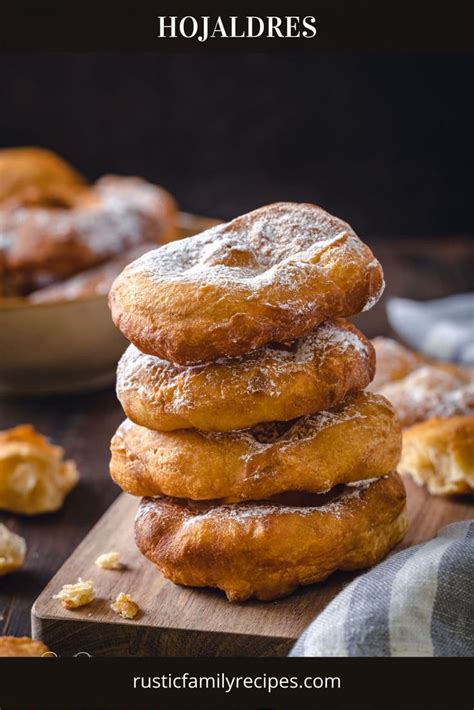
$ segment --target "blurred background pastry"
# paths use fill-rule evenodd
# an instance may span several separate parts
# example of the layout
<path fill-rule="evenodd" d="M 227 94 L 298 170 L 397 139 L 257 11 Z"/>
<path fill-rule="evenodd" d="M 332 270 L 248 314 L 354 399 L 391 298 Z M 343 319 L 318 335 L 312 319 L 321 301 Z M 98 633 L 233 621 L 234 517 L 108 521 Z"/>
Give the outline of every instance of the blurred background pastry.
<path fill-rule="evenodd" d="M 51 153 L 37 149 L 11 149 L 0 153 L 0 218 L 2 279 L 0 283 L 0 296 L 22 296 L 105 262 L 143 243 L 165 243 L 175 237 L 176 205 L 171 195 L 162 188 L 135 177 L 105 176 L 89 187 L 61 158 Z"/>
<path fill-rule="evenodd" d="M 16 395 L 45 394 L 96 389 L 112 384 L 116 362 L 125 348 L 125 340 L 112 325 L 106 301 L 107 294 L 114 279 L 126 265 L 148 250 L 182 236 L 187 227 L 179 227 L 176 201 L 168 191 L 139 177 L 107 175 L 90 184 L 61 157 L 46 149 L 30 147 L 0 150 L 0 330 L 7 335 L 0 342 L 0 394 Z"/>
<path fill-rule="evenodd" d="M 113 281 L 126 265 L 155 246 L 149 243 L 145 243 L 126 252 L 97 266 L 83 271 L 69 278 L 35 290 L 26 296 L 27 301 L 34 304 L 72 301 L 76 299 L 102 295 L 107 296 Z"/>
<path fill-rule="evenodd" d="M 73 207 L 77 202 L 81 194 L 88 189 L 85 180 L 75 169 L 59 156 L 48 150 L 36 147 L 0 149 L 0 210 L 29 206 Z"/>

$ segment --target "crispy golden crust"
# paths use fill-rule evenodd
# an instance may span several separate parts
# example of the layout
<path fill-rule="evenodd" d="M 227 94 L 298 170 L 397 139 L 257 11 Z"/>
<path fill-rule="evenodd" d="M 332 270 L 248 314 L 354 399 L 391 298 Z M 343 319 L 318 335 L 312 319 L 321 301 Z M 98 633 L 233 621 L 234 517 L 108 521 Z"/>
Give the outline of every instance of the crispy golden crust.
<path fill-rule="evenodd" d="M 51 445 L 45 437 L 35 431 L 31 425 L 20 425 L 12 429 L 0 432 L 0 508 L 18 513 L 30 515 L 55 511 L 63 505 L 64 498 L 77 483 L 79 478 L 75 463 L 71 460 L 63 461 L 64 450 L 60 447 Z"/>
<path fill-rule="evenodd" d="M 349 323 L 340 319 L 333 322 L 327 321 L 306 337 L 287 345 L 269 345 L 240 358 L 226 360 L 190 367 L 175 365 L 156 357 L 143 354 L 132 345 L 123 356 L 117 371 L 117 394 L 127 416 L 133 421 L 145 427 L 162 431 L 191 428 L 207 431 L 228 431 L 249 427 L 261 422 L 290 420 L 300 416 L 330 408 L 342 400 L 349 392 L 365 388 L 373 376 L 375 360 L 372 346 L 359 330 Z"/>
<path fill-rule="evenodd" d="M 435 365 L 425 365 L 415 370 L 399 381 L 392 382 L 379 388 L 379 393 L 384 395 L 393 405 L 403 427 L 407 427 L 419 422 L 438 416 L 447 417 L 458 415 L 468 415 L 474 413 L 474 382 L 472 373 L 467 369 L 458 368 L 448 363 L 444 364 L 440 363 Z"/>
<path fill-rule="evenodd" d="M 171 244 L 146 255 L 127 267 L 114 283 L 109 298 L 114 321 L 128 339 L 142 351 L 181 364 L 206 362 L 223 357 L 238 357 L 271 342 L 289 342 L 308 334 L 322 321 L 339 316 L 348 316 L 373 306 L 383 290 L 382 268 L 368 247 L 362 243 L 348 224 L 312 204 L 278 203 L 262 208 L 185 240 Z"/>
<path fill-rule="evenodd" d="M 106 176 L 82 194 L 79 201 L 74 206 L 57 208 L 41 207 L 25 207 L 14 210 L 0 210 L 0 229 L 3 239 L 1 255 L 5 277 L 4 291 L 8 295 L 25 293 L 94 266 L 145 242 L 166 242 L 175 237 L 174 227 L 176 208 L 173 198 L 163 189 L 138 178 Z"/>
<path fill-rule="evenodd" d="M 166 495 L 192 499 L 258 500 L 287 491 L 324 492 L 338 484 L 382 476 L 396 467 L 401 452 L 401 431 L 391 406 L 382 396 L 361 392 L 329 411 L 307 416 L 288 423 L 270 423 L 257 426 L 252 429 L 221 434 L 187 430 L 159 432 L 146 429 L 126 420 L 119 428 L 111 443 L 111 476 L 127 492 L 140 496 Z"/>
<path fill-rule="evenodd" d="M 290 594 L 296 587 L 324 580 L 336 570 L 352 570 L 372 565 L 385 556 L 402 538 L 406 530 L 405 490 L 399 475 L 394 472 L 387 477 L 345 488 L 340 492 L 333 492 L 330 501 L 313 500 L 310 494 L 305 494 L 295 505 L 277 502 L 242 503 L 224 506 L 210 502 L 199 504 L 174 498 L 145 498 L 140 505 L 135 524 L 135 537 L 139 549 L 166 577 L 179 584 L 216 587 L 224 590 L 230 601 L 243 601 L 251 597 L 263 600 L 270 600 Z"/>
<path fill-rule="evenodd" d="M 0 638 L 0 657 L 40 657 L 51 652 L 49 649 L 44 643 L 32 639 L 28 637 L 22 637 L 4 636 Z"/>
<path fill-rule="evenodd" d="M 0 150 L 0 209 L 10 209 L 20 206 L 31 205 L 70 206 L 75 203 L 85 188 L 86 184 L 82 176 L 61 158 L 50 151 L 43 149 L 31 147 Z"/>
<path fill-rule="evenodd" d="M 403 435 L 403 451 L 399 469 L 401 473 L 411 475 L 418 484 L 427 486 L 430 493 L 437 495 L 474 493 L 474 416 L 456 416 L 445 418 L 434 418 L 408 428 Z"/>
<path fill-rule="evenodd" d="M 372 391 L 377 391 L 387 383 L 397 381 L 403 378 L 411 372 L 421 366 L 427 363 L 427 359 L 390 338 L 380 336 L 375 338 L 371 341 L 375 350 L 376 358 L 376 371 L 371 386 Z"/>

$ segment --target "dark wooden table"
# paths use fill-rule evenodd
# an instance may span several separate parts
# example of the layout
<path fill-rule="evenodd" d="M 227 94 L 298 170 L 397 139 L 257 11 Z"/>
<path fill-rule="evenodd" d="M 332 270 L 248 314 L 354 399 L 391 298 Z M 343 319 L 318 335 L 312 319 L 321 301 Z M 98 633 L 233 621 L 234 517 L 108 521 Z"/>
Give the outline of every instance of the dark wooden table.
<path fill-rule="evenodd" d="M 108 476 L 109 440 L 123 416 L 113 390 L 77 396 L 9 400 L 0 400 L 0 430 L 24 422 L 31 422 L 40 431 L 65 448 L 67 456 L 76 460 L 81 476 L 80 484 L 68 497 L 62 510 L 54 514 L 29 518 L 1 512 L 0 520 L 25 537 L 28 545 L 27 561 L 23 570 L 0 579 L 0 634 L 24 635 L 30 633 L 30 611 L 32 603 L 52 576 L 114 499 L 120 493 Z M 474 259 L 474 240 L 466 237 L 438 240 L 406 238 L 388 241 L 368 240 L 384 267 L 387 285 L 385 298 L 396 295 L 422 299 L 439 297 L 473 289 Z M 388 332 L 382 300 L 373 310 L 355 319 L 360 327 L 371 337 Z M 0 337 L 9 337 L 4 332 Z"/>

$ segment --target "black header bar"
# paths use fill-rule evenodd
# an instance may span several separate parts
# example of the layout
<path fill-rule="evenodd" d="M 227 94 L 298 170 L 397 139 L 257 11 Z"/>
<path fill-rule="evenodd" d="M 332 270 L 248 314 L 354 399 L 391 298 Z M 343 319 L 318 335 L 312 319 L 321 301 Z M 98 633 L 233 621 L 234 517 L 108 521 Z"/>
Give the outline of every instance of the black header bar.
<path fill-rule="evenodd" d="M 236 3 L 233 9 L 216 2 L 148 1 L 144 2 L 104 4 L 80 3 L 63 3 L 56 6 L 46 2 L 4 3 L 0 8 L 0 51 L 89 51 L 154 52 L 265 51 L 296 51 L 311 52 L 326 51 L 468 51 L 474 50 L 473 29 L 473 3 L 452 0 L 448 3 L 378 0 L 331 0 L 299 3 L 289 2 L 286 11 L 281 4 L 256 2 L 251 4 Z M 160 36 L 160 17 L 176 17 L 178 22 L 188 17 L 177 36 Z M 203 17 L 208 17 L 210 36 L 203 32 Z M 199 30 L 193 33 L 193 25 L 196 20 Z M 250 28 L 246 19 L 253 16 Z"/>

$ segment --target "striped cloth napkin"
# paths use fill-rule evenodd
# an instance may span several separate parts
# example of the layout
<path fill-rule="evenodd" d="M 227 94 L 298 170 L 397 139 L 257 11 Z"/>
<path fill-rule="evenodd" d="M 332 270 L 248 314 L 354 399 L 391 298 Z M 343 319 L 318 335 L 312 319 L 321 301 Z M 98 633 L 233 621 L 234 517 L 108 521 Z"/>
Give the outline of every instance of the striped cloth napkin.
<path fill-rule="evenodd" d="M 418 301 L 402 298 L 390 298 L 386 304 L 387 317 L 390 325 L 408 345 L 430 357 L 448 360 L 464 365 L 470 366 L 474 365 L 474 293 L 452 295 L 445 298 L 426 301 Z"/>
<path fill-rule="evenodd" d="M 474 656 L 474 521 L 450 524 L 442 529 L 434 539 L 395 554 L 349 584 L 325 609 L 302 634 L 291 651 L 290 656 Z"/>

